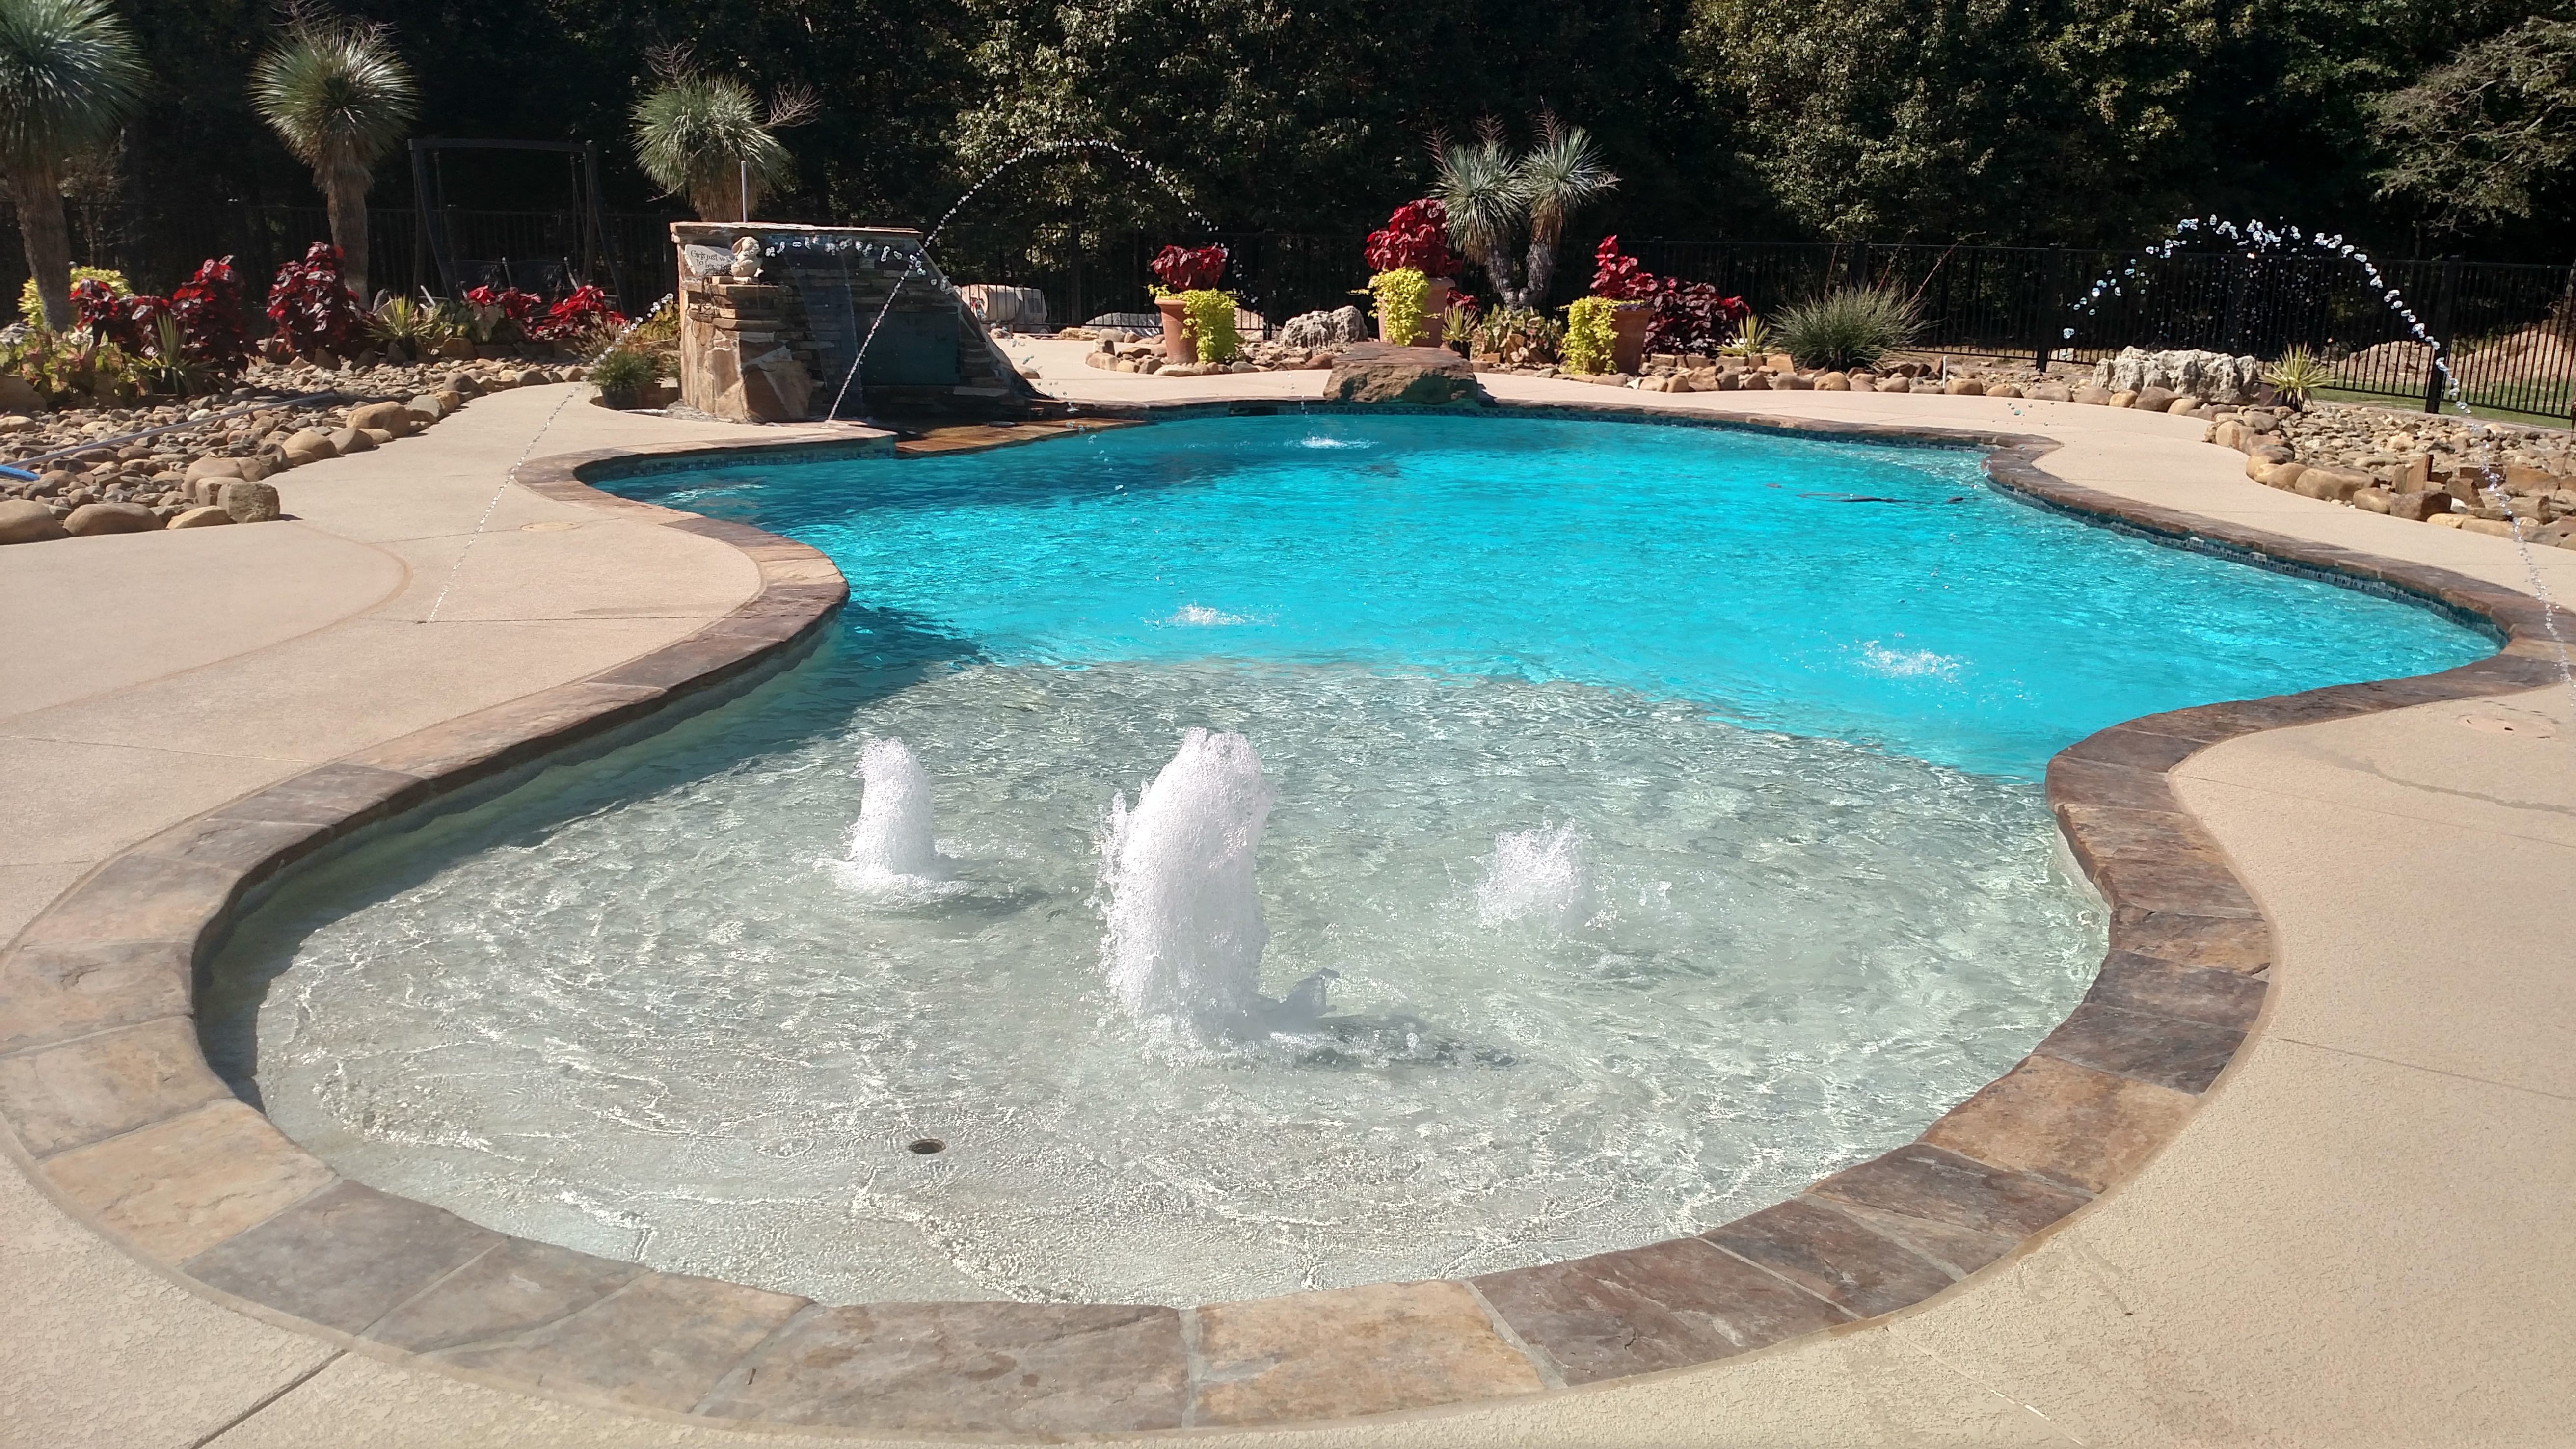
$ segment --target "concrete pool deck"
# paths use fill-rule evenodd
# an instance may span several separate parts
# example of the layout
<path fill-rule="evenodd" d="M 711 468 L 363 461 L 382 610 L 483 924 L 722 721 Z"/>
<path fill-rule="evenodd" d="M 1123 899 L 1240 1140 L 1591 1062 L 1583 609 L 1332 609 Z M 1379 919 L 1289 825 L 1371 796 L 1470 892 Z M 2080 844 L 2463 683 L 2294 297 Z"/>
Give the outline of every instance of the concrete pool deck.
<path fill-rule="evenodd" d="M 1574 1391 L 1321 1428 L 1193 1437 L 1342 1444 L 2549 1443 L 2576 1419 L 2566 1236 L 2576 1184 L 2576 1091 L 2562 933 L 2576 880 L 2576 728 L 2564 690 L 2541 689 L 2494 702 L 2436 704 L 2233 739 L 2190 757 L 2172 782 L 2273 921 L 2279 940 L 2267 1023 L 2164 1153 L 2044 1239 L 1906 1313 L 1699 1368 Z M 756 570 L 718 541 L 511 489 L 466 551 L 495 483 L 562 392 L 544 388 L 488 397 L 423 439 L 283 479 L 296 525 L 90 540 L 0 552 L 0 601 L 23 653 L 0 690 L 10 757 L 0 907 L 12 932 L 98 860 L 207 807 L 411 730 L 595 672 L 685 636 L 758 590 Z M 65 1217 L 13 1169 L 0 1175 L 0 1292 L 21 1309 L 0 1331 L 0 1444 L 683 1444 L 776 1440 L 509 1394 L 269 1325 L 180 1288 Z M 2100 491 L 2521 588 L 2524 566 L 2510 543 L 2378 517 L 2257 488 L 2187 420 L 1987 399 L 1771 393 L 1761 414 L 2056 436 L 2045 470 Z M 1173 381 L 1119 376 L 1045 360 L 1046 386 L 1117 404 L 1313 395 L 1322 373 Z M 715 437 L 773 441 L 780 431 L 703 428 L 566 408 L 541 453 Z M 1727 415 L 1731 394 L 1651 395 L 1499 377 L 1506 399 Z M 2541 559 L 2558 597 L 2576 596 L 2576 552 Z"/>

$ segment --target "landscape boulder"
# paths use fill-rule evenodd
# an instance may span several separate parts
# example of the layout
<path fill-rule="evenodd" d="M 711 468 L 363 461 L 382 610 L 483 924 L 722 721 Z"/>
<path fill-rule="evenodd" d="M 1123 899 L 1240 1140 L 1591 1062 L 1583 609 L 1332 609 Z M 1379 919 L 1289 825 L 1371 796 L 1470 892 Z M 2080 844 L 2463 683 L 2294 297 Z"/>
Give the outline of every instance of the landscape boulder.
<path fill-rule="evenodd" d="M 218 502 L 235 523 L 251 523 L 275 520 L 281 516 L 280 496 L 274 486 L 259 481 L 237 480 L 224 485 Z"/>
<path fill-rule="evenodd" d="M 1406 347 L 1372 343 L 1353 346 L 1338 360 L 1326 383 L 1325 399 L 1345 403 L 1392 403 L 1423 406 L 1478 405 L 1487 400 L 1469 362 L 1444 348 Z"/>
<path fill-rule="evenodd" d="M 2393 517 L 2411 521 L 2424 521 L 2430 518 L 2451 513 L 2454 500 L 2445 492 L 2422 491 L 2397 493 L 2390 501 L 2388 512 Z"/>
<path fill-rule="evenodd" d="M 187 509 L 173 517 L 166 526 L 171 529 L 184 529 L 229 525 L 235 521 L 224 508 L 218 505 L 202 505 Z"/>
<path fill-rule="evenodd" d="M 1310 350 L 1321 347 L 1350 345 L 1368 340 L 1369 326 L 1366 315 L 1357 307 L 1347 305 L 1336 310 L 1308 312 L 1288 319 L 1280 329 L 1277 340 L 1285 345 Z"/>
<path fill-rule="evenodd" d="M 2259 360 L 2251 356 L 2232 357 L 2220 353 L 2191 350 L 2153 351 L 2132 347 L 2096 364 L 2094 383 L 2105 390 L 2145 392 L 2158 387 L 2174 394 L 2187 394 L 2205 402 L 2236 403 L 2251 401 L 2261 381 Z"/>
<path fill-rule="evenodd" d="M 360 405 L 349 410 L 344 419 L 347 427 L 361 431 L 386 431 L 398 437 L 407 435 L 416 430 L 419 421 L 403 403 L 379 402 Z"/>
<path fill-rule="evenodd" d="M 367 431 L 351 427 L 345 427 L 329 432 L 328 438 L 337 455 L 345 456 L 354 453 L 370 451 L 379 445 Z"/>
<path fill-rule="evenodd" d="M 416 424 L 424 425 L 438 421 L 450 410 L 441 395 L 436 393 L 424 393 L 410 399 L 406 405 Z"/>
<path fill-rule="evenodd" d="M 46 505 L 31 499 L 0 500 L 0 545 L 55 540 L 66 536 L 66 531 Z"/>
<path fill-rule="evenodd" d="M 2375 481 L 2369 474 L 2353 470 L 2313 467 L 2302 470 L 2290 486 L 2291 490 L 2305 496 L 2326 501 L 2345 501 L 2358 491 L 2372 486 Z"/>
<path fill-rule="evenodd" d="M 333 458 L 338 455 L 329 434 L 315 429 L 303 429 L 288 437 L 282 446 L 285 458 L 289 465 L 298 467 Z"/>
<path fill-rule="evenodd" d="M 97 502 L 77 507 L 62 523 L 63 530 L 74 538 L 159 530 L 162 526 L 160 519 L 146 506 L 128 502 Z"/>

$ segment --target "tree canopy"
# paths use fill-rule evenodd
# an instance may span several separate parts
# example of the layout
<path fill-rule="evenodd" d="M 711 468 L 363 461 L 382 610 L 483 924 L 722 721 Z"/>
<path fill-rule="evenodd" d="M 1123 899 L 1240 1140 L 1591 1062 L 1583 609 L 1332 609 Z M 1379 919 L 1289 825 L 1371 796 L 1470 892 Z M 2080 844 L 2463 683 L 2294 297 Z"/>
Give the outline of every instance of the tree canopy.
<path fill-rule="evenodd" d="M 1434 184 L 1431 138 L 1502 117 L 1518 149 L 1543 111 L 1587 128 L 1622 186 L 1583 212 L 1578 225 L 1637 237 L 1850 238 L 2121 244 L 2152 239 L 2174 216 L 2220 212 L 2346 232 L 2388 251 L 2452 244 L 2474 252 L 2560 259 L 2576 226 L 2568 182 L 2567 0 L 1859 0 L 1822 8 L 1796 0 L 1408 0 L 690 0 L 446 0 L 427 6 L 352 0 L 352 17 L 383 20 L 420 86 L 420 134 L 601 141 L 613 206 L 684 205 L 643 171 L 627 138 L 657 50 L 689 45 L 704 72 L 766 94 L 809 87 L 820 102 L 813 122 L 783 137 L 795 160 L 765 210 L 780 217 L 928 224 L 989 168 L 1035 143 L 1096 138 L 1141 156 L 1220 228 L 1358 232 Z M 277 28 L 266 0 L 112 0 L 147 52 L 154 90 L 127 134 L 119 184 L 137 198 L 307 201 L 312 181 L 250 112 L 245 79 Z M 1046 155 L 993 182 L 952 223 L 958 247 L 1053 255 L 1132 227 L 1178 228 L 1187 212 L 1151 177 L 1097 150 Z M 548 205 L 499 160 L 446 181 L 458 205 Z"/>

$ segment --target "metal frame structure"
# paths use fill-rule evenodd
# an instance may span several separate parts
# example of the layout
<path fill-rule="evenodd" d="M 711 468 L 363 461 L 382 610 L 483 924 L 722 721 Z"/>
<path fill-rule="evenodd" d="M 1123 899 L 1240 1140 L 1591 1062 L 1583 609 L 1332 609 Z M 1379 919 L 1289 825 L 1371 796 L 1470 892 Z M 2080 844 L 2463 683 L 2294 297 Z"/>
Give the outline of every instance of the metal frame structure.
<path fill-rule="evenodd" d="M 597 143 L 462 139 L 417 139 L 410 142 L 415 195 L 422 241 L 433 261 L 443 290 L 453 296 L 459 289 L 456 261 L 448 231 L 440 153 L 451 151 L 531 151 L 578 157 L 574 178 L 581 229 L 581 268 L 585 279 L 596 280 L 604 259 L 614 295 L 621 306 L 628 302 L 621 261 L 608 239 L 600 198 Z"/>

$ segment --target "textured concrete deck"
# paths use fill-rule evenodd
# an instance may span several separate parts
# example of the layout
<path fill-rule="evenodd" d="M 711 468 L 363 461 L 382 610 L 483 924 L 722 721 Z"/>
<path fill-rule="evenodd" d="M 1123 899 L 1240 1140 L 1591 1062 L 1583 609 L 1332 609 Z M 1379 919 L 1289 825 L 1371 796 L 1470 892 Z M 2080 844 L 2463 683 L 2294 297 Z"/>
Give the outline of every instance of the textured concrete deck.
<path fill-rule="evenodd" d="M 2044 1242 L 1896 1320 L 1646 1381 L 1293 1435 L 1321 1444 L 2557 1443 L 2576 1419 L 2568 1230 L 2576 1194 L 2576 1009 L 2567 1004 L 2563 923 L 2576 899 L 2576 723 L 2563 690 L 2427 707 L 2222 743 L 2177 769 L 2176 784 L 2279 926 L 2271 1020 L 2170 1149 Z M 80 541 L 0 552 L 0 611 L 39 663 L 0 683 L 8 930 L 93 862 L 181 817 L 348 750 L 594 670 L 676 639 L 748 595 L 755 580 L 725 547 L 506 490 L 481 541 L 465 547 L 495 483 L 559 394 L 534 389 L 485 400 L 422 440 L 286 477 L 291 525 Z M 183 1292 L 65 1219 L 9 1169 L 0 1177 L 0 1347 L 0 1445 L 671 1444 L 776 1442 L 521 1397 L 344 1352 Z M 2068 441 L 2043 467 L 2105 491 L 2523 586 L 2512 545 L 2257 489 L 2186 420 L 2005 400 L 1805 394 L 1664 396 L 1510 379 L 1495 391 L 1531 401 L 1647 405 L 2052 434 Z M 1118 402 L 1294 395 L 1320 390 L 1321 373 L 1165 382 L 1054 365 L 1045 384 Z M 574 405 L 549 433 L 544 452 L 681 437 L 678 427 Z M 2543 561 L 2557 596 L 2576 594 L 2576 552 Z M 167 631 L 107 625 L 140 614 L 172 623 Z M 243 587 L 245 564 L 277 587 Z"/>

